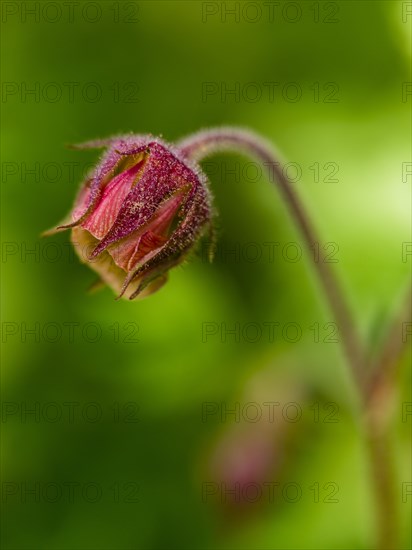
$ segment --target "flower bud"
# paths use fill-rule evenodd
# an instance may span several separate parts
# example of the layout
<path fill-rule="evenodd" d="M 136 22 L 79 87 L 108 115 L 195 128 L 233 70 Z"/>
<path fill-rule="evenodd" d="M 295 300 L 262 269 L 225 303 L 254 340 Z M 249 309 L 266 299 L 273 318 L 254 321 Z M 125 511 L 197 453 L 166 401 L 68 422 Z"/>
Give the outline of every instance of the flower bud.
<path fill-rule="evenodd" d="M 82 185 L 71 214 L 71 221 L 56 229 L 72 228 L 72 241 L 81 260 L 97 272 L 103 282 L 112 287 L 119 296 L 131 299 L 144 297 L 158 290 L 167 281 L 167 271 L 182 262 L 205 231 L 211 224 L 211 200 L 206 178 L 197 165 L 190 163 L 179 150 L 165 145 L 161 140 L 146 136 L 132 136 L 88 143 L 78 148 L 106 147 L 107 151 L 90 177 Z"/>

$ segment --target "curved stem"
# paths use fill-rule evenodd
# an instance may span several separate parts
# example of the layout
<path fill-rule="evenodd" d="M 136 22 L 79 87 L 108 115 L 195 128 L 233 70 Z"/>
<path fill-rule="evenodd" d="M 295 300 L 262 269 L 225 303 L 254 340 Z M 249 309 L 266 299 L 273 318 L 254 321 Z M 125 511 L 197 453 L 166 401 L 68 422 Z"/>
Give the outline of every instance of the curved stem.
<path fill-rule="evenodd" d="M 271 146 L 255 134 L 250 132 L 233 128 L 218 128 L 197 133 L 185 139 L 178 144 L 179 148 L 187 158 L 197 162 L 214 153 L 224 151 L 243 152 L 258 159 L 267 168 L 271 181 L 275 180 L 295 222 L 299 228 L 309 251 L 315 246 L 319 251 L 318 258 L 311 254 L 316 272 L 331 310 L 339 327 L 343 345 L 356 384 L 362 394 L 364 385 L 364 354 L 353 319 L 346 302 L 341 288 L 326 258 L 325 252 L 306 210 L 295 191 L 291 182 L 287 177 L 282 169 L 282 165 Z"/>

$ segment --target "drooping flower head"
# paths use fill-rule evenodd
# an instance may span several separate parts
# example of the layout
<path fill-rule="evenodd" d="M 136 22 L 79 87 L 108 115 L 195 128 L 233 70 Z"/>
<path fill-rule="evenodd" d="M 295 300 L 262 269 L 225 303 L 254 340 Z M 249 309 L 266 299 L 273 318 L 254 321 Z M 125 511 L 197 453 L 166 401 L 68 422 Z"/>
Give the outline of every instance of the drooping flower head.
<path fill-rule="evenodd" d="M 68 223 L 61 225 L 58 229 L 72 228 L 72 241 L 80 258 L 98 273 L 102 281 L 114 289 L 118 295 L 130 299 L 146 296 L 157 290 L 166 282 L 168 270 L 181 263 L 211 224 L 211 199 L 206 179 L 199 167 L 188 160 L 183 153 L 150 136 L 130 136 L 86 143 L 78 148 L 106 147 L 106 152 L 89 178 L 82 184 Z"/>

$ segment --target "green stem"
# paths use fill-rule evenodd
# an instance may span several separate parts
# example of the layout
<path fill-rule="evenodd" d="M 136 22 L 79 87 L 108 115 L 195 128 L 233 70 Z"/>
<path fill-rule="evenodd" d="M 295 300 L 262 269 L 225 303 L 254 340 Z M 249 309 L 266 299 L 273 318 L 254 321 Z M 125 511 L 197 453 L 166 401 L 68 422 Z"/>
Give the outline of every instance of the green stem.
<path fill-rule="evenodd" d="M 378 355 L 371 361 L 370 372 L 366 387 L 366 392 L 365 397 L 367 401 L 372 400 L 374 395 L 380 392 L 380 388 L 387 386 L 393 386 L 396 379 L 397 369 L 400 364 L 400 360 L 410 338 L 410 333 L 407 329 L 407 325 L 411 326 L 412 292 L 412 288 L 409 288 L 401 307 L 387 328 L 385 338 L 380 347 Z"/>
<path fill-rule="evenodd" d="M 382 388 L 379 397 L 376 393 L 373 402 L 369 402 L 369 408 L 366 415 L 366 434 L 375 499 L 377 530 L 377 550 L 397 550 L 399 546 L 399 510 L 398 501 L 395 489 L 395 469 L 390 427 L 391 411 L 393 400 L 393 387 Z"/>

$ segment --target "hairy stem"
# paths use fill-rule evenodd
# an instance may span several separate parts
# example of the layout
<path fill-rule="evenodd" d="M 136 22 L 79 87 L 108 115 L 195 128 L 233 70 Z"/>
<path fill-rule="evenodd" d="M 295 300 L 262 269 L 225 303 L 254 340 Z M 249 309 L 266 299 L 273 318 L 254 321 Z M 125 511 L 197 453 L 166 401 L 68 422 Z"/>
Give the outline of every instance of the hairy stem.
<path fill-rule="evenodd" d="M 257 159 L 266 167 L 271 181 L 275 180 L 295 222 L 299 228 L 309 252 L 315 245 L 319 251 L 319 257 L 309 254 L 313 261 L 314 267 L 325 295 L 339 328 L 344 349 L 358 389 L 362 392 L 364 385 L 364 355 L 356 327 L 340 286 L 334 274 L 326 260 L 326 254 L 306 210 L 295 191 L 291 182 L 287 177 L 282 169 L 282 165 L 277 155 L 269 144 L 256 135 L 248 131 L 229 128 L 219 128 L 201 132 L 187 138 L 178 144 L 180 150 L 189 158 L 197 162 L 214 153 L 222 151 L 242 152 Z"/>

